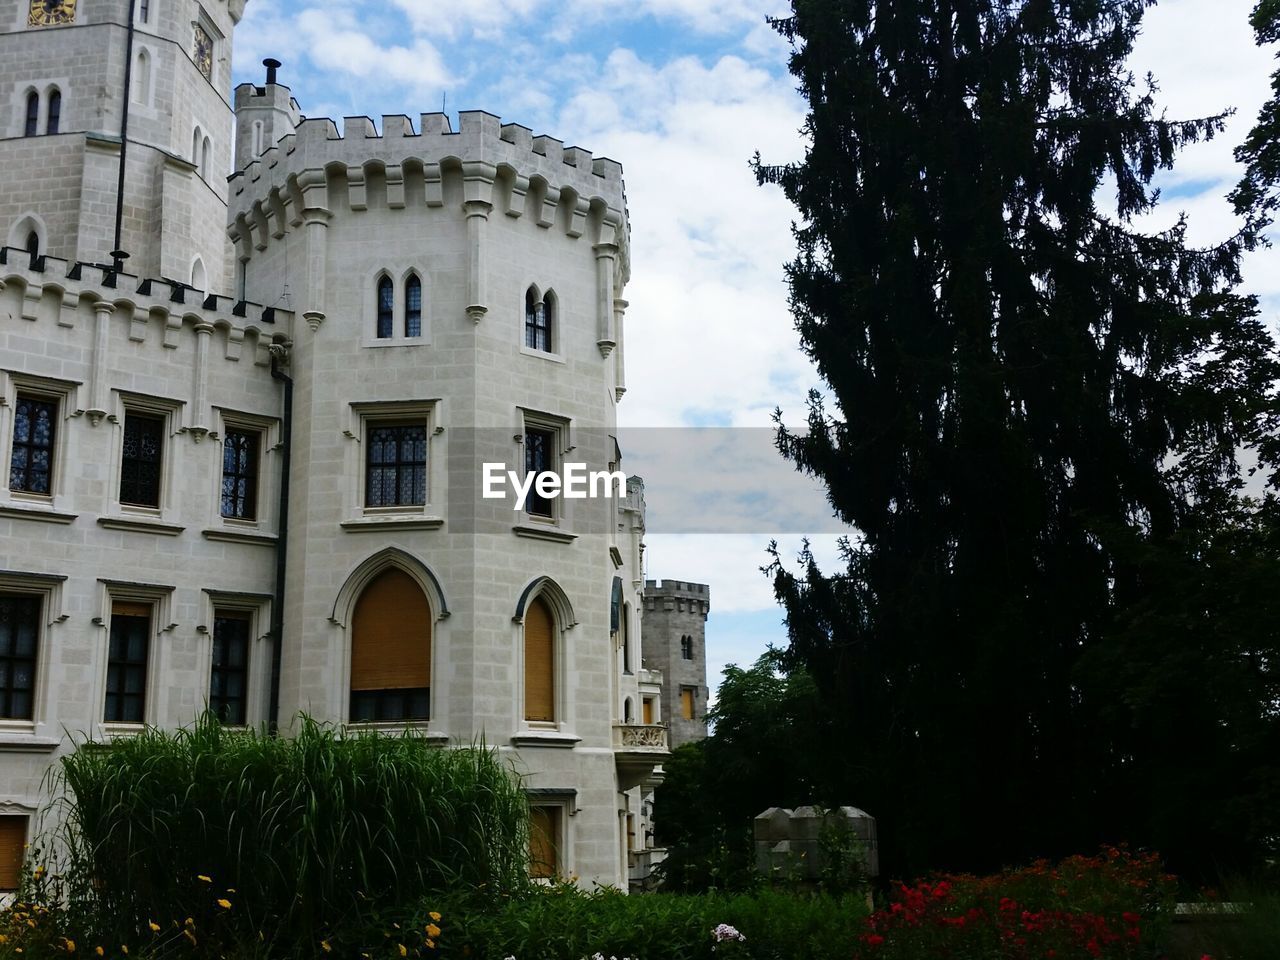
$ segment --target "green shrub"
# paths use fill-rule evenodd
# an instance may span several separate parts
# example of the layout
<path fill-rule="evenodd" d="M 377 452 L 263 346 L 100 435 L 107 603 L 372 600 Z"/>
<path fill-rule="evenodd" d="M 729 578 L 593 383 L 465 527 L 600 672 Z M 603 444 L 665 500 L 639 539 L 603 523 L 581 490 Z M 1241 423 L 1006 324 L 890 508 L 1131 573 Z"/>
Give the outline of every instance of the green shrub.
<path fill-rule="evenodd" d="M 1179 924 L 1177 932 L 1186 956 L 1197 958 L 1208 956 L 1216 960 L 1272 960 L 1280 951 L 1280 891 L 1251 884 L 1233 882 L 1225 885 L 1225 896 L 1200 905 L 1200 916 L 1184 924 Z"/>
<path fill-rule="evenodd" d="M 802 895 L 767 889 L 741 894 L 649 894 L 628 896 L 612 889 L 586 893 L 568 885 L 556 885 L 496 904 L 462 896 L 446 901 L 445 918 L 453 920 L 441 945 L 443 957 L 453 960 L 500 960 L 511 955 L 521 960 L 581 960 L 597 953 L 610 957 L 650 960 L 706 960 L 727 955 L 724 949 L 713 953 L 712 929 L 723 922 L 735 927 L 746 939 L 739 954 L 758 960 L 818 960 L 848 956 L 868 914 L 864 899 L 856 896 Z"/>
<path fill-rule="evenodd" d="M 416 735 L 345 735 L 304 718 L 296 737 L 276 738 L 253 732 L 229 732 L 209 716 L 190 728 L 175 732 L 152 730 L 105 746 L 85 745 L 63 760 L 65 816 L 60 840 L 65 851 L 61 875 L 82 881 L 72 895 L 93 920 L 95 939 L 118 943 L 144 943 L 156 936 L 152 925 L 187 941 L 212 937 L 216 943 L 278 944 L 284 954 L 321 932 L 368 924 L 373 908 L 384 914 L 413 909 L 433 892 L 466 887 L 510 895 L 527 886 L 527 804 L 518 782 L 493 752 L 481 748 L 441 750 Z"/>

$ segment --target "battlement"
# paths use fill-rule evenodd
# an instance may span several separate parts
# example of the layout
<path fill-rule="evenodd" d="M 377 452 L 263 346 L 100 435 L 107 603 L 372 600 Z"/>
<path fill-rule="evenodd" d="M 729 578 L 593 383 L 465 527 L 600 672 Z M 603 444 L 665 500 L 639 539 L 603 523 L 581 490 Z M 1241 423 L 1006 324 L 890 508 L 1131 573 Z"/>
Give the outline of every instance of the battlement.
<path fill-rule="evenodd" d="M 293 131 L 230 178 L 230 233 L 245 258 L 302 225 L 309 218 L 328 218 L 331 198 L 345 195 L 350 211 L 369 211 L 374 196 L 391 211 L 405 208 L 411 194 L 428 207 L 444 207 L 447 181 L 464 202 L 486 212 L 518 219 L 528 213 L 539 227 L 560 229 L 571 238 L 619 246 L 622 281 L 627 280 L 629 231 L 621 164 L 523 127 L 482 111 L 463 111 L 456 133 L 445 113 L 422 113 L 417 127 L 407 115 L 384 115 L 380 132 L 371 117 L 344 117 L 341 131 L 330 118 L 304 118 Z M 256 94 L 252 87 L 236 93 L 248 103 Z M 368 189 L 373 181 L 381 182 L 378 191 Z"/>
<path fill-rule="evenodd" d="M 25 250 L 0 246 L 0 298 L 11 287 L 21 290 L 21 318 L 33 322 L 53 318 L 60 326 L 75 328 L 77 309 L 83 301 L 106 305 L 110 312 L 129 318 L 129 340 L 145 343 L 152 322 L 163 329 L 161 342 L 165 348 L 176 348 L 183 325 L 222 331 L 226 337 L 225 358 L 239 361 L 243 342 L 249 338 L 254 363 L 263 367 L 270 364 L 269 346 L 275 341 L 288 339 L 293 313 L 198 290 L 179 281 L 139 277 L 112 269 L 111 265 L 74 262 L 46 255 L 33 257 Z"/>
<path fill-rule="evenodd" d="M 700 599 L 709 599 L 709 585 L 675 580 L 645 580 L 645 594 L 681 596 Z"/>

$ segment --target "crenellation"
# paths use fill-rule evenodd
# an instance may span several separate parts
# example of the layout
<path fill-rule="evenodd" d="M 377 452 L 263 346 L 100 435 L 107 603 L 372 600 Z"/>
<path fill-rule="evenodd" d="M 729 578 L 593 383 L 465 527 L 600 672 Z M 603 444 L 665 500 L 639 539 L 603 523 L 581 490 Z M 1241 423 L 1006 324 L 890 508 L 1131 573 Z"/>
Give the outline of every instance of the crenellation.
<path fill-rule="evenodd" d="M 372 118 L 363 115 L 344 117 L 342 139 L 356 141 L 380 138 Z"/>
<path fill-rule="evenodd" d="M 383 137 L 387 139 L 403 139 L 417 136 L 410 117 L 403 114 L 396 114 L 392 115 L 383 115 Z"/>
<path fill-rule="evenodd" d="M 518 151 L 532 153 L 532 129 L 516 123 L 501 124 L 500 137 L 503 141 L 513 144 Z"/>

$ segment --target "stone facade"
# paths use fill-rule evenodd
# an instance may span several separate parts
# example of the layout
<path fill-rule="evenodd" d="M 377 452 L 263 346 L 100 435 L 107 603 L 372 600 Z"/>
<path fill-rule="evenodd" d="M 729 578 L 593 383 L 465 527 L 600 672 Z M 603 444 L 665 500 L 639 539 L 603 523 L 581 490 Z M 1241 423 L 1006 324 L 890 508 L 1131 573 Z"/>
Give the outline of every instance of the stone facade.
<path fill-rule="evenodd" d="M 707 735 L 706 715 L 708 698 L 706 667 L 705 623 L 710 610 L 710 590 L 709 585 L 670 580 L 658 581 L 648 580 L 643 589 L 644 619 L 644 666 L 660 673 L 662 679 L 661 712 L 667 723 L 672 748 Z"/>
<path fill-rule="evenodd" d="M 621 499 L 561 500 L 544 512 L 479 497 L 484 462 L 524 470 L 527 445 L 545 438 L 552 466 L 579 460 L 617 470 L 616 406 L 624 391 L 621 348 L 629 233 L 620 165 L 480 112 L 462 113 L 456 133 L 442 115 L 345 120 L 303 119 L 289 89 L 274 82 L 229 90 L 230 44 L 241 1 L 153 0 L 135 35 L 134 67 L 146 48 L 148 85 L 133 92 L 124 212 L 125 273 L 111 269 L 128 0 L 80 5 L 70 26 L 27 27 L 26 4 L 0 0 L 0 151 L 17 175 L 0 187 L 0 345 L 0 447 L 13 467 L 24 443 L 19 422 L 34 401 L 54 411 L 49 489 L 10 476 L 0 495 L 0 598 L 33 598 L 39 605 L 34 707 L 0 722 L 0 816 L 37 810 L 43 774 L 73 738 L 107 740 L 141 728 L 187 724 L 210 702 L 215 643 L 228 620 L 249 624 L 243 722 L 291 728 L 299 712 L 361 728 L 406 726 L 353 720 L 352 635 L 361 597 L 388 570 L 408 576 L 430 610 L 429 710 L 408 723 L 443 746 L 483 739 L 509 756 L 537 805 L 552 809 L 559 872 L 622 888 L 649 832 L 645 800 L 668 753 L 660 715 L 642 723 L 638 706 L 662 681 L 641 667 L 643 485 L 633 480 Z M 423 478 L 410 496 L 372 494 L 374 430 L 421 437 Z M 528 720 L 525 618 L 537 603 L 552 617 L 550 716 Z M 110 719 L 124 694 L 113 639 L 130 615 L 146 626 L 141 716 Z M 158 494 L 153 505 L 126 491 L 139 421 L 158 424 Z M 57 84 L 64 107 L 58 133 L 25 136 L 25 103 Z M 248 437 L 256 452 L 250 479 L 228 473 L 226 445 Z M 213 39 L 211 81 L 192 57 L 193 20 Z M 549 326 L 549 341 L 529 346 L 526 296 Z M 234 145 L 238 169 L 228 182 L 214 173 L 230 164 Z M 251 488 L 251 510 L 227 494 Z"/>

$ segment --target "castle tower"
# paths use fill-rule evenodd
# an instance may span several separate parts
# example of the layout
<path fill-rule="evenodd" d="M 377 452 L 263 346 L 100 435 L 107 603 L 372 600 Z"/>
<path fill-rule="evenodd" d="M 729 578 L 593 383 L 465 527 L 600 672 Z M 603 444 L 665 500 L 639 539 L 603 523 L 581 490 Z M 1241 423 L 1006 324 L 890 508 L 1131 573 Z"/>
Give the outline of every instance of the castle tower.
<path fill-rule="evenodd" d="M 128 122 L 120 247 L 130 255 L 124 269 L 137 276 L 164 277 L 210 291 L 226 291 L 229 246 L 225 238 L 228 174 L 232 155 L 231 54 L 233 29 L 243 13 L 245 0 L 0 0 L 0 162 L 8 172 L 0 206 L 0 242 L 70 261 L 110 263 L 115 240 L 122 132 Z"/>
<path fill-rule="evenodd" d="M 241 84 L 234 90 L 234 105 L 237 124 L 234 162 L 236 171 L 242 169 L 287 136 L 294 133 L 301 120 L 300 106 L 291 94 L 290 88 L 277 82 L 277 72 L 281 64 L 278 60 L 270 59 L 264 62 L 267 72 L 265 85 Z"/>
<path fill-rule="evenodd" d="M 662 714 L 668 725 L 672 749 L 684 743 L 705 737 L 708 690 L 706 672 L 705 624 L 710 608 L 709 585 L 669 580 L 658 581 L 648 580 L 644 590 L 644 664 L 646 668 L 661 672 L 663 677 Z"/>

